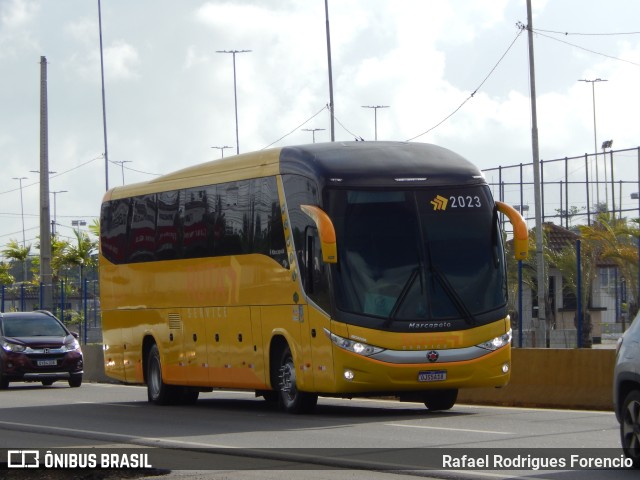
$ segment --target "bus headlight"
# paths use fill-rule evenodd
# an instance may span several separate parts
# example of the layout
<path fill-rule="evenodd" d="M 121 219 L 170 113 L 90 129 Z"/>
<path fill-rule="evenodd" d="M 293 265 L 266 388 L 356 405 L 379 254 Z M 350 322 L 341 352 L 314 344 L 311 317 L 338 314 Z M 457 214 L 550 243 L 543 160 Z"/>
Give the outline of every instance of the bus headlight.
<path fill-rule="evenodd" d="M 482 343 L 476 346 L 487 350 L 494 351 L 498 349 L 511 343 L 512 335 L 512 331 L 510 328 L 509 331 L 504 334 L 493 339 Z"/>
<path fill-rule="evenodd" d="M 323 329 L 325 333 L 335 345 L 345 350 L 364 356 L 370 356 L 381 352 L 385 349 L 369 345 L 365 343 L 344 338 L 328 331 L 327 329 Z"/>

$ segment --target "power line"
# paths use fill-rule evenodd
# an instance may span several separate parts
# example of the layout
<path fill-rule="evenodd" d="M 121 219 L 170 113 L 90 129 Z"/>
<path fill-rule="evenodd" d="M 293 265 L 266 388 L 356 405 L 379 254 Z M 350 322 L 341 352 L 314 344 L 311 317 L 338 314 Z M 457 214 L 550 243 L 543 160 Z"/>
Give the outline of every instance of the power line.
<path fill-rule="evenodd" d="M 541 32 L 557 34 L 568 36 L 614 36 L 631 35 L 635 35 L 640 34 L 640 31 L 626 32 L 615 32 L 591 33 L 575 32 L 559 31 L 540 29 L 535 29 L 534 32 Z"/>
<path fill-rule="evenodd" d="M 506 56 L 522 33 L 527 27 L 518 22 L 518 32 L 516 36 L 500 58 L 479 85 L 456 109 L 435 125 L 422 133 L 406 140 L 408 142 L 412 141 L 430 132 L 445 122 L 460 110 L 468 101 L 472 99 L 493 73 Z"/>
<path fill-rule="evenodd" d="M 540 36 L 577 48 L 587 52 L 601 56 L 618 61 L 628 63 L 640 67 L 640 64 L 624 59 L 603 53 L 565 41 L 547 34 L 543 33 L 542 34 L 543 30 L 533 30 L 533 32 Z"/>
<path fill-rule="evenodd" d="M 311 120 L 317 116 L 324 110 L 329 107 L 323 106 L 319 111 L 289 132 L 273 142 L 262 148 L 261 150 L 264 150 L 268 148 L 277 143 L 283 139 L 297 131 L 303 126 Z"/>

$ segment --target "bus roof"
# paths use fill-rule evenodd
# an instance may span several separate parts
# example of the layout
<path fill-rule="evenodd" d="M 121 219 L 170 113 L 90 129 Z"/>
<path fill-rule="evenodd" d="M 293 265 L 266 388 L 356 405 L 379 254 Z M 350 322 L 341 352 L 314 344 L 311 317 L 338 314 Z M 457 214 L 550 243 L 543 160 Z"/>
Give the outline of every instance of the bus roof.
<path fill-rule="evenodd" d="M 364 187 L 385 187 L 411 184 L 413 186 L 464 185 L 485 183 L 482 171 L 461 156 L 445 148 L 430 144 L 407 142 L 378 142 L 352 141 L 323 143 L 284 147 L 242 154 L 191 166 L 146 182 L 117 187 L 104 194 L 106 200 L 189 187 L 282 174 L 298 174 L 317 179 L 321 187 L 327 184 Z"/>
<path fill-rule="evenodd" d="M 400 183 L 410 183 L 414 185 L 461 185 L 485 183 L 482 173 L 477 167 L 461 156 L 445 148 L 430 144 L 403 142 L 367 142 L 353 141 L 312 144 L 301 146 L 283 147 L 280 156 L 280 173 L 296 173 L 318 179 L 322 183 L 338 184 L 348 186 L 378 186 L 383 187 L 396 186 Z"/>

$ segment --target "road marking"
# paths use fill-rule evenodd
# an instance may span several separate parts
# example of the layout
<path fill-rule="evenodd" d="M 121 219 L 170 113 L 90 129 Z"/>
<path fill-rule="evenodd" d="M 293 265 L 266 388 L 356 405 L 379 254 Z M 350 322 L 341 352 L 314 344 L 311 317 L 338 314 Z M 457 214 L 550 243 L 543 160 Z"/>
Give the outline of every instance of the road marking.
<path fill-rule="evenodd" d="M 414 425 L 402 424 L 390 423 L 384 425 L 391 426 L 407 428 L 414 428 L 425 429 L 440 430 L 460 432 L 485 433 L 504 435 L 515 435 L 511 432 L 496 431 L 482 430 L 464 429 L 454 428 L 440 427 L 426 426 Z"/>

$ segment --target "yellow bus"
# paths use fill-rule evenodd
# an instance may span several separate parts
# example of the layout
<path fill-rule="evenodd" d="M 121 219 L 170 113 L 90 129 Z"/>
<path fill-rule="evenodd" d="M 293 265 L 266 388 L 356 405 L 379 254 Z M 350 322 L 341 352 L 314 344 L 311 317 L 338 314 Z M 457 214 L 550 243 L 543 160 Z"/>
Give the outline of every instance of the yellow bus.
<path fill-rule="evenodd" d="M 183 169 L 144 183 L 113 188 L 105 194 L 100 219 L 100 281 L 105 373 L 122 382 L 147 385 L 148 400 L 161 405 L 196 402 L 200 392 L 221 388 L 250 390 L 292 413 L 312 411 L 319 396 L 352 397 L 382 395 L 425 404 L 429 410 L 447 410 L 455 404 L 460 387 L 501 387 L 509 382 L 512 334 L 508 315 L 505 258 L 500 220 L 502 212 L 513 222 L 515 255 L 523 259 L 527 249 L 527 228 L 521 216 L 510 206 L 494 201 L 482 173 L 468 161 L 449 150 L 431 144 L 391 142 L 338 142 L 272 149 L 230 157 Z"/>

